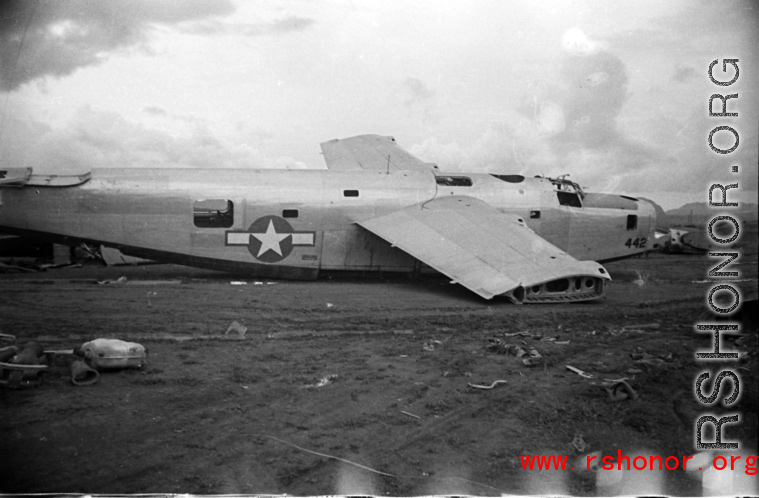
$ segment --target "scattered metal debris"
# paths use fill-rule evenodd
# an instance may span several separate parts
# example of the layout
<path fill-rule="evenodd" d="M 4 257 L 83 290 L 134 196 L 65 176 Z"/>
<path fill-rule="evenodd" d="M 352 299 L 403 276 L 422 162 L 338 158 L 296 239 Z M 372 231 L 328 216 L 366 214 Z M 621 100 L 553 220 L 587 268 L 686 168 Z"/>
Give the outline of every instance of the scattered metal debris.
<path fill-rule="evenodd" d="M 11 359 L 11 363 L 22 365 L 38 365 L 43 361 L 44 349 L 38 342 L 30 341 L 25 344 L 18 353 L 18 354 Z"/>
<path fill-rule="evenodd" d="M 624 380 L 618 380 L 611 388 L 606 387 L 604 388 L 608 394 L 609 397 L 609 401 L 616 402 L 627 400 L 635 400 L 638 396 L 631 386 Z"/>
<path fill-rule="evenodd" d="M 515 355 L 518 359 L 527 354 L 527 353 L 521 346 L 514 344 L 507 343 L 498 338 L 489 339 L 490 344 L 485 348 L 488 350 L 495 353 L 500 354 L 508 354 Z"/>
<path fill-rule="evenodd" d="M 488 385 L 483 385 L 468 383 L 469 387 L 479 389 L 489 390 L 494 388 L 498 386 L 498 385 L 507 384 L 507 380 L 497 380 Z"/>
<path fill-rule="evenodd" d="M 514 337 L 518 336 L 529 337 L 533 337 L 533 335 L 527 332 L 521 331 L 522 332 L 510 333 L 506 333 L 502 335 L 505 337 Z"/>
<path fill-rule="evenodd" d="M 641 287 L 645 286 L 647 282 L 647 277 L 644 278 L 638 270 L 634 270 L 638 276 L 638 279 L 634 280 L 633 283 L 638 286 Z"/>
<path fill-rule="evenodd" d="M 126 276 L 122 276 L 117 279 L 113 280 L 109 280 L 97 281 L 97 284 L 101 285 L 108 284 L 124 284 L 128 281 Z"/>
<path fill-rule="evenodd" d="M 436 346 L 441 345 L 444 343 L 443 342 L 439 340 L 430 340 L 426 342 L 425 342 L 422 348 L 426 351 L 434 351 L 436 347 Z"/>
<path fill-rule="evenodd" d="M 572 366 L 568 365 L 566 365 L 566 369 L 571 371 L 581 376 L 581 377 L 590 379 L 594 378 L 594 376 Z"/>
<path fill-rule="evenodd" d="M 231 333 L 237 333 L 240 338 L 245 338 L 245 335 L 248 329 L 247 327 L 243 325 L 236 321 L 233 321 L 229 326 L 225 332 L 225 335 L 229 335 Z"/>
<path fill-rule="evenodd" d="M 147 352 L 143 345 L 136 343 L 128 342 L 117 339 L 106 339 L 100 338 L 83 344 L 81 348 L 81 352 L 92 367 L 100 371 L 112 369 L 142 368 L 147 363 Z"/>
<path fill-rule="evenodd" d="M 331 383 L 338 378 L 338 374 L 331 374 L 322 378 L 317 382 L 313 384 L 309 384 L 301 387 L 306 388 L 314 388 L 323 387 Z"/>
<path fill-rule="evenodd" d="M 36 342 L 30 341 L 21 348 L 14 346 L 7 347 L 0 349 L 0 385 L 3 385 L 14 388 L 22 387 L 22 381 L 34 381 L 37 377 L 39 372 L 48 368 L 46 364 L 47 357 L 44 354 L 43 348 Z"/>
<path fill-rule="evenodd" d="M 96 370 L 91 368 L 86 362 L 80 359 L 75 359 L 69 364 L 71 380 L 74 385 L 82 386 L 95 384 L 99 378 L 99 374 Z"/>
<path fill-rule="evenodd" d="M 400 413 L 401 413 L 408 416 L 418 419 L 422 418 L 421 417 L 417 415 L 404 411 L 400 411 Z"/>
<path fill-rule="evenodd" d="M 624 378 L 614 379 L 603 379 L 604 383 L 614 384 L 625 381 L 630 380 L 629 378 L 625 377 Z"/>
<path fill-rule="evenodd" d="M 529 352 L 530 357 L 523 360 L 522 361 L 526 366 L 530 367 L 538 365 L 543 362 L 543 358 L 535 348 L 531 348 Z"/>
<path fill-rule="evenodd" d="M 648 323 L 646 324 L 628 325 L 623 327 L 619 329 L 614 329 L 609 331 L 609 335 L 615 336 L 620 335 L 626 333 L 644 333 L 648 330 L 653 330 L 661 328 L 659 323 Z"/>

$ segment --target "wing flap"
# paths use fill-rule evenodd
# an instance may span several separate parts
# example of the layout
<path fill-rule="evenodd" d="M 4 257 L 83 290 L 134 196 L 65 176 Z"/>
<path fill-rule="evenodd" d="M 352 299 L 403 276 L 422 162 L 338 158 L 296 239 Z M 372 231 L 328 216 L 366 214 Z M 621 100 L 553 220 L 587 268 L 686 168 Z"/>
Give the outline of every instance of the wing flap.
<path fill-rule="evenodd" d="M 328 169 L 333 170 L 356 170 L 360 169 L 377 171 L 404 170 L 428 171 L 433 168 L 434 164 L 423 162 L 399 146 L 393 137 L 374 135 L 362 135 L 343 139 L 336 139 L 320 144 Z"/>
<path fill-rule="evenodd" d="M 450 196 L 425 202 L 385 215 L 357 223 L 362 227 L 374 233 L 486 299 L 503 294 L 513 297 L 519 292 L 537 287 L 538 294 L 545 283 L 562 279 L 590 277 L 594 279 L 609 279 L 608 275 L 599 263 L 578 261 L 534 233 L 516 216 L 503 214 L 483 201 L 463 196 Z M 561 289 L 569 299 L 574 289 L 568 285 L 569 289 Z M 590 293 L 578 292 L 575 297 L 579 298 Z M 588 291 L 580 285 L 579 291 Z"/>

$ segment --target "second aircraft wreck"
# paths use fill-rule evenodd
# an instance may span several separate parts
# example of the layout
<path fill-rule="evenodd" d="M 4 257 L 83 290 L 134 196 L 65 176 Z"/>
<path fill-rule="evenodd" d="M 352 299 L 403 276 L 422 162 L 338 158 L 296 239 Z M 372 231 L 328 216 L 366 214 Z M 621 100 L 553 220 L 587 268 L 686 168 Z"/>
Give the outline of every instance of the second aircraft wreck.
<path fill-rule="evenodd" d="M 501 295 L 516 303 L 583 301 L 603 296 L 604 282 L 610 278 L 600 262 L 632 256 L 652 248 L 657 213 L 649 202 L 626 196 L 584 192 L 578 185 L 565 179 L 488 174 L 440 172 L 435 165 L 422 162 L 397 145 L 392 137 L 364 135 L 321 143 L 328 170 L 180 169 L 99 169 L 80 175 L 38 175 L 29 168 L 0 169 L 0 232 L 35 237 L 66 244 L 91 243 L 117 248 L 127 255 L 266 278 L 315 279 L 321 272 L 344 271 L 421 272 L 432 268 L 486 299 Z"/>

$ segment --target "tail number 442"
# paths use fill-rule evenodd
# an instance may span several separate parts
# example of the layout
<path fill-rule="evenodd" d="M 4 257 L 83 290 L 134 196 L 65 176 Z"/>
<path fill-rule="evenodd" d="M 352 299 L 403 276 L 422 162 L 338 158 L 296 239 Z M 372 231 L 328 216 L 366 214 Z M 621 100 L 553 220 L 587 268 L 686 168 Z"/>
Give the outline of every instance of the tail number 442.
<path fill-rule="evenodd" d="M 647 238 L 643 237 L 644 238 L 636 238 L 634 239 L 630 238 L 626 241 L 624 245 L 629 248 L 635 247 L 636 248 L 646 248 Z"/>

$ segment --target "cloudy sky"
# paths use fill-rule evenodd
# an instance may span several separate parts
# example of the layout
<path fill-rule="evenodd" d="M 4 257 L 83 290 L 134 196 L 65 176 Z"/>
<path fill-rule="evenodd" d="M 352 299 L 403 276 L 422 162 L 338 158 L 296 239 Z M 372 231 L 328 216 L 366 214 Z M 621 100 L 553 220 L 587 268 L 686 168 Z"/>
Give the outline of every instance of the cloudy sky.
<path fill-rule="evenodd" d="M 739 200 L 756 203 L 759 106 L 759 5 L 746 1 L 451 1 L 304 1 L 251 2 L 229 0 L 0 0 L 0 167 L 32 167 L 38 172 L 74 172 L 100 167 L 324 168 L 319 142 L 367 133 L 395 136 L 399 144 L 425 161 L 436 162 L 446 170 L 557 175 L 566 173 L 589 190 L 643 195 L 670 209 L 691 201 L 706 202 L 706 189 L 713 182 L 740 183 Z M 739 132 L 739 148 L 727 156 L 710 151 L 707 139 L 711 129 L 728 124 Z M 714 85 L 706 74 L 710 63 L 719 58 L 714 77 L 725 82 L 734 77 L 731 67 L 723 74 L 721 59 L 739 58 L 740 78 L 730 87 Z M 728 101 L 728 112 L 739 112 L 738 117 L 709 117 L 708 100 L 713 93 L 740 95 Z M 722 130 L 714 136 L 714 144 L 726 149 L 733 145 L 732 134 Z M 728 171 L 739 164 L 739 175 Z"/>

